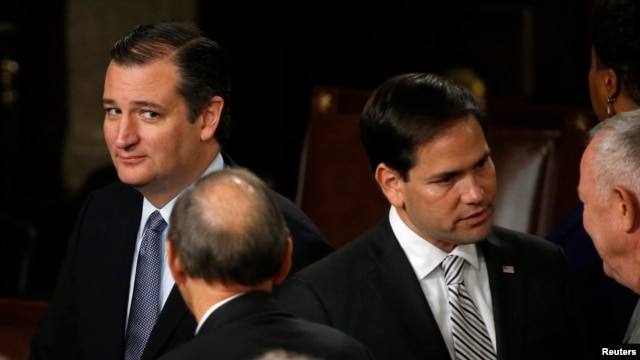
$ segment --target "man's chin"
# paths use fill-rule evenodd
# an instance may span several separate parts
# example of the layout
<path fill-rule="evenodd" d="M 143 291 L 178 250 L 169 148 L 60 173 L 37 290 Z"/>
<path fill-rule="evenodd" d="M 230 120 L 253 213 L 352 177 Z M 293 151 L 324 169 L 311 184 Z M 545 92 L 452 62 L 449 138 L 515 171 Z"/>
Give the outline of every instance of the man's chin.
<path fill-rule="evenodd" d="M 120 181 L 126 184 L 137 188 L 138 187 L 142 187 L 149 182 L 147 179 L 144 179 L 140 176 L 139 175 L 126 172 L 122 172 L 118 171 L 118 177 Z"/>
<path fill-rule="evenodd" d="M 477 243 L 486 239 L 491 230 L 492 226 L 491 222 L 487 222 L 474 227 L 468 230 L 467 235 L 462 237 L 465 243 L 470 244 Z"/>

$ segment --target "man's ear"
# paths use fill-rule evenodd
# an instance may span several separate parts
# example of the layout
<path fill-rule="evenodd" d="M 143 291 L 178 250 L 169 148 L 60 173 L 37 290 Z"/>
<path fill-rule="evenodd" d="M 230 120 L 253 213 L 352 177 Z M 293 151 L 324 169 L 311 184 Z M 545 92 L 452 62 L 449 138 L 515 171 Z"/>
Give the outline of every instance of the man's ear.
<path fill-rule="evenodd" d="M 201 115 L 203 120 L 202 124 L 201 135 L 201 141 L 205 142 L 211 140 L 214 136 L 218 126 L 221 118 L 224 105 L 224 99 L 219 96 L 214 96 L 209 102 L 206 107 L 203 111 Z"/>
<path fill-rule="evenodd" d="M 377 166 L 374 176 L 383 193 L 392 206 L 400 208 L 404 205 L 404 192 L 402 186 L 404 181 L 398 172 L 382 163 Z"/>
<path fill-rule="evenodd" d="M 168 265 L 175 283 L 179 285 L 185 282 L 186 276 L 182 268 L 182 266 L 178 256 L 174 248 L 172 239 L 167 239 L 166 243 L 166 247 L 168 259 Z"/>
<path fill-rule="evenodd" d="M 636 231 L 640 225 L 640 205 L 639 200 L 632 192 L 625 188 L 620 186 L 614 186 L 612 203 L 613 202 L 612 210 L 618 219 L 620 219 L 624 231 L 628 233 Z"/>
<path fill-rule="evenodd" d="M 285 251 L 285 255 L 279 272 L 274 278 L 274 285 L 277 285 L 283 282 L 287 277 L 291 269 L 292 265 L 292 261 L 293 243 L 291 238 L 289 237 L 286 244 Z"/>

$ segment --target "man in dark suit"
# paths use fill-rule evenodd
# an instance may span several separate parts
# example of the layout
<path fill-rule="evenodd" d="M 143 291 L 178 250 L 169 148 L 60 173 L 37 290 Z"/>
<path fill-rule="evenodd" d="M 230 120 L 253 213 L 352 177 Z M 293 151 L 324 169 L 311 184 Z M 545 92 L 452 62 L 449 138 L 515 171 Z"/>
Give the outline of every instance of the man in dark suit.
<path fill-rule="evenodd" d="M 280 310 L 271 294 L 274 286 L 284 280 L 291 266 L 292 244 L 287 226 L 275 200 L 266 185 L 250 171 L 243 169 L 226 169 L 206 176 L 179 197 L 172 212 L 167 244 L 168 262 L 175 282 L 187 305 L 198 321 L 197 334 L 193 339 L 175 348 L 160 358 L 164 360 L 181 359 L 210 359 L 249 360 L 273 350 L 281 350 L 322 359 L 374 359 L 365 347 L 340 331 L 328 326 L 297 318 Z"/>
<path fill-rule="evenodd" d="M 230 120 L 229 107 L 230 90 L 229 69 L 224 53 L 214 41 L 202 36 L 198 28 L 187 22 L 173 21 L 137 27 L 116 43 L 111 51 L 111 60 L 106 72 L 103 98 L 105 139 L 120 181 L 93 193 L 86 201 L 78 216 L 50 307 L 33 339 L 31 355 L 32 359 L 152 359 L 193 336 L 196 324 L 175 287 L 166 262 L 164 243 L 166 228 L 148 228 L 147 219 L 158 212 L 165 227 L 177 196 L 201 176 L 234 165 L 220 150 L 229 137 Z M 332 248 L 309 219 L 287 198 L 274 194 L 292 233 L 294 245 L 293 268 L 299 269 L 331 252 Z M 139 260 L 147 256 L 147 233 L 155 240 L 149 248 L 158 259 L 149 266 Z M 146 302 L 153 303 L 151 315 L 144 315 Z M 151 296 L 141 290 L 151 284 Z M 142 306 L 131 305 L 143 297 Z M 136 274 L 150 268 L 150 275 Z"/>
<path fill-rule="evenodd" d="M 487 120 L 482 102 L 467 89 L 444 78 L 430 74 L 407 74 L 393 77 L 376 89 L 364 108 L 360 126 L 361 136 L 378 184 L 391 205 L 388 215 L 367 232 L 330 255 L 292 276 L 278 290 L 277 297 L 283 308 L 308 319 L 333 326 L 348 333 L 368 347 L 377 359 L 446 359 L 463 357 L 489 359 L 587 359 L 579 330 L 565 256 L 559 247 L 537 237 L 494 226 L 492 222 L 496 193 L 496 176 L 485 135 Z M 447 261 L 462 258 L 463 267 L 450 279 Z M 464 324 L 475 320 L 474 336 L 462 332 L 473 328 Z M 481 348 L 485 355 L 468 354 L 469 348 Z"/>

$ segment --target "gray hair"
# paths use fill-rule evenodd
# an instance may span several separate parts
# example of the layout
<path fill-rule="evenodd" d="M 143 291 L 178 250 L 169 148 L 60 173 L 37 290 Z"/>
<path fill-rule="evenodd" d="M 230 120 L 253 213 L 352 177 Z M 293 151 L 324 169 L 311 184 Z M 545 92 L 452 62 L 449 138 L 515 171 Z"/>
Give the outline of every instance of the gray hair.
<path fill-rule="evenodd" d="M 309 355 L 296 353 L 294 352 L 290 352 L 280 349 L 276 349 L 268 351 L 259 357 L 254 360 L 320 360 L 316 358 Z"/>
<path fill-rule="evenodd" d="M 614 185 L 621 185 L 640 196 L 640 109 L 620 113 L 596 125 L 589 133 L 589 142 L 601 134 L 601 141 L 594 149 L 594 171 L 596 182 L 596 189 L 601 200 L 606 199 L 608 193 Z"/>

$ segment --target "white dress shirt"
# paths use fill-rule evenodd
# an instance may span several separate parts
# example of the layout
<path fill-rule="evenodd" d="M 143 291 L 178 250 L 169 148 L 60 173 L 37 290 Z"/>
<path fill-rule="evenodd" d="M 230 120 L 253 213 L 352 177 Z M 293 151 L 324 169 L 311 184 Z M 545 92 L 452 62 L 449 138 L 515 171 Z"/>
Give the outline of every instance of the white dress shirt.
<path fill-rule="evenodd" d="M 399 216 L 395 207 L 390 207 L 389 218 L 392 230 L 409 261 L 419 281 L 426 299 L 439 327 L 452 358 L 454 358 L 452 329 L 446 284 L 441 263 L 448 254 L 421 237 L 408 227 Z M 485 260 L 479 248 L 474 245 L 457 245 L 450 254 L 462 256 L 467 262 L 463 272 L 464 283 L 474 302 L 480 311 L 495 349 L 496 348 L 495 329 L 487 269 Z"/>
<path fill-rule="evenodd" d="M 216 303 L 207 310 L 203 315 L 198 324 L 196 328 L 195 333 L 197 335 L 201 328 L 203 324 L 213 312 L 226 303 L 235 298 L 239 296 L 245 294 L 243 293 L 240 293 L 233 295 L 217 303 Z"/>

